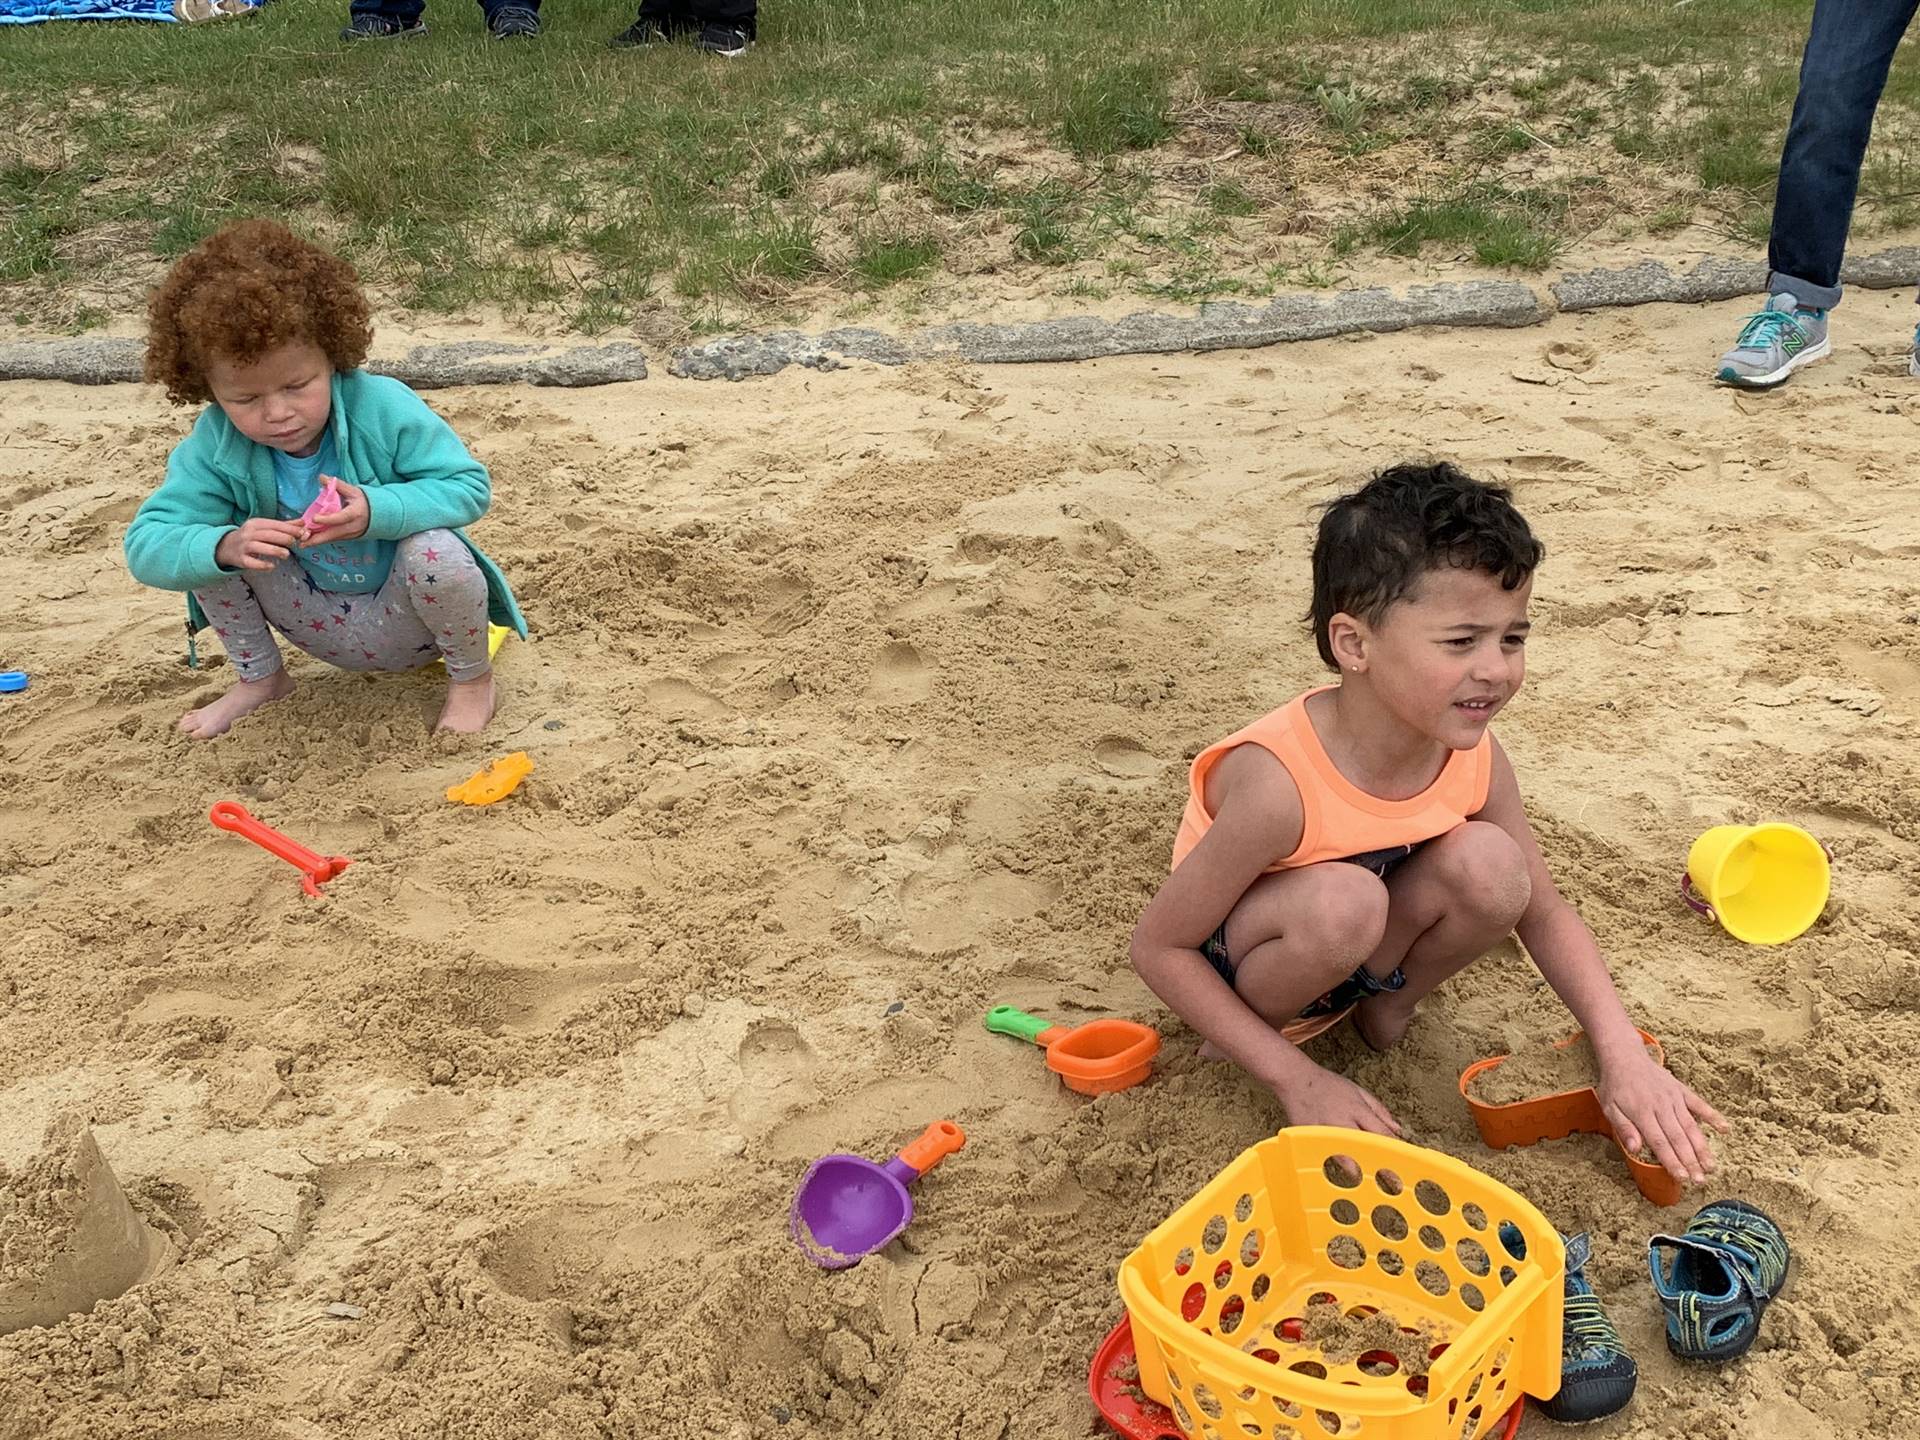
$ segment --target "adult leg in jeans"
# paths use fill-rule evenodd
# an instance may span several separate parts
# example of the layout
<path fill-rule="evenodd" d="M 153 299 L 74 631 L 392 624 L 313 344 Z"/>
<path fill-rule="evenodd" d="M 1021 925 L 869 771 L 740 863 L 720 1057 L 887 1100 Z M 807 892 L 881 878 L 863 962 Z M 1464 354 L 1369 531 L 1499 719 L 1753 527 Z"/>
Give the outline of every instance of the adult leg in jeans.
<path fill-rule="evenodd" d="M 1895 51 L 1920 4 L 1920 0 L 1816 0 L 1796 101 L 1783 150 L 1770 239 L 1770 292 L 1792 294 L 1805 308 L 1830 309 L 1841 299 L 1839 273 L 1863 160 L 1877 105 Z"/>

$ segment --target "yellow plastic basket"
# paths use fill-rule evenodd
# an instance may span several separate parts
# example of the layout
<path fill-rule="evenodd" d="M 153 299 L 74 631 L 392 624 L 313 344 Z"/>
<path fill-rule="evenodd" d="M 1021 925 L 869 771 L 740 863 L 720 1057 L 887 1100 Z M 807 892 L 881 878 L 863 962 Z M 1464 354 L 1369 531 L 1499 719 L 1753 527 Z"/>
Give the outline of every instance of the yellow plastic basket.
<path fill-rule="evenodd" d="M 1402 1141 L 1331 1127 L 1294 1127 L 1243 1152 L 1212 1182 L 1150 1233 L 1118 1270 L 1118 1286 L 1131 1320 L 1142 1390 L 1168 1407 L 1193 1440 L 1349 1440 L 1469 1440 L 1492 1431 L 1523 1393 L 1549 1399 L 1560 1386 L 1564 1246 L 1556 1230 L 1522 1196 L 1461 1162 Z M 1300 1321 L 1312 1301 L 1336 1303 L 1348 1315 L 1384 1310 L 1413 1345 L 1430 1348 L 1426 1375 L 1411 1375 L 1406 1356 L 1378 1350 L 1338 1365 L 1300 1336 Z M 1525 1244 L 1510 1248 L 1501 1238 L 1502 1221 L 1517 1227 Z"/>

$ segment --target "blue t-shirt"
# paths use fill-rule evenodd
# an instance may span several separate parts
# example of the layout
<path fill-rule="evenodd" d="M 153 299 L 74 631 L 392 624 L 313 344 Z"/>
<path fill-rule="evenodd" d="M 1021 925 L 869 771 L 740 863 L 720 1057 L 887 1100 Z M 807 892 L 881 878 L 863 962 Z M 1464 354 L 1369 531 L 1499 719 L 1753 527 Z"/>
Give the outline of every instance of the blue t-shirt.
<path fill-rule="evenodd" d="M 376 541 L 363 537 L 327 545 L 293 549 L 293 553 L 316 588 L 341 595 L 378 592 L 389 576 L 396 547 L 393 541 Z M 296 457 L 276 449 L 272 453 L 281 520 L 297 520 L 321 493 L 320 475 L 338 475 L 338 461 L 329 433 L 312 456 Z"/>

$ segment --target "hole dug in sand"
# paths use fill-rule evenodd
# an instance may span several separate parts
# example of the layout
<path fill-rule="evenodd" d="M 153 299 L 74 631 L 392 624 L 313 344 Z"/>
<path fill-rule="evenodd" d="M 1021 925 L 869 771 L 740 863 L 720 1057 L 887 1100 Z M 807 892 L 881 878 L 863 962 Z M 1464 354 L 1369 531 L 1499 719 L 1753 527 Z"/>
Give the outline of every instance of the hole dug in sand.
<path fill-rule="evenodd" d="M 18 1172 L 0 1168 L 0 1336 L 33 1326 L 51 1325 L 121 1294 L 165 1267 L 172 1259 L 172 1245 L 137 1217 L 88 1129 L 55 1126 L 39 1156 Z"/>

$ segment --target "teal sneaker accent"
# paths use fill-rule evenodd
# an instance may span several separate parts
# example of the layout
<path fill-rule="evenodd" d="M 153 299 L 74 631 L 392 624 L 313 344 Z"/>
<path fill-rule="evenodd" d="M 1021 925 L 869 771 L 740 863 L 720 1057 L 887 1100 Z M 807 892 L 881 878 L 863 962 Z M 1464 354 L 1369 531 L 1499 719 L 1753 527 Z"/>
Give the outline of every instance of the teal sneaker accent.
<path fill-rule="evenodd" d="M 1724 1361 L 1740 1357 L 1753 1345 L 1764 1310 L 1783 1288 L 1791 1262 L 1790 1248 L 1780 1228 L 1758 1208 L 1736 1200 L 1722 1200 L 1701 1207 L 1681 1235 L 1655 1235 L 1649 1243 L 1648 1258 L 1654 1286 L 1667 1312 L 1666 1336 L 1669 1349 L 1681 1359 Z M 1662 1249 L 1675 1251 L 1671 1264 L 1663 1264 Z"/>
<path fill-rule="evenodd" d="M 1827 311 L 1800 307 L 1794 296 L 1783 293 L 1770 296 L 1766 308 L 1746 317 L 1734 347 L 1722 356 L 1715 376 L 1721 383 L 1753 389 L 1770 388 L 1784 382 L 1796 370 L 1830 355 Z"/>
<path fill-rule="evenodd" d="M 1909 375 L 1920 379 L 1920 325 L 1916 325 L 1914 340 L 1909 359 Z"/>
<path fill-rule="evenodd" d="M 1591 1256 L 1591 1240 L 1586 1233 L 1563 1237 L 1566 1256 L 1562 1337 L 1562 1377 L 1560 1389 L 1550 1400 L 1531 1402 L 1549 1418 L 1560 1423 L 1586 1423 L 1614 1414 L 1631 1402 L 1637 1385 L 1637 1365 L 1626 1349 L 1584 1273 Z M 1514 1258 L 1524 1258 L 1525 1242 L 1517 1226 L 1503 1221 L 1499 1231 L 1500 1241 Z"/>

